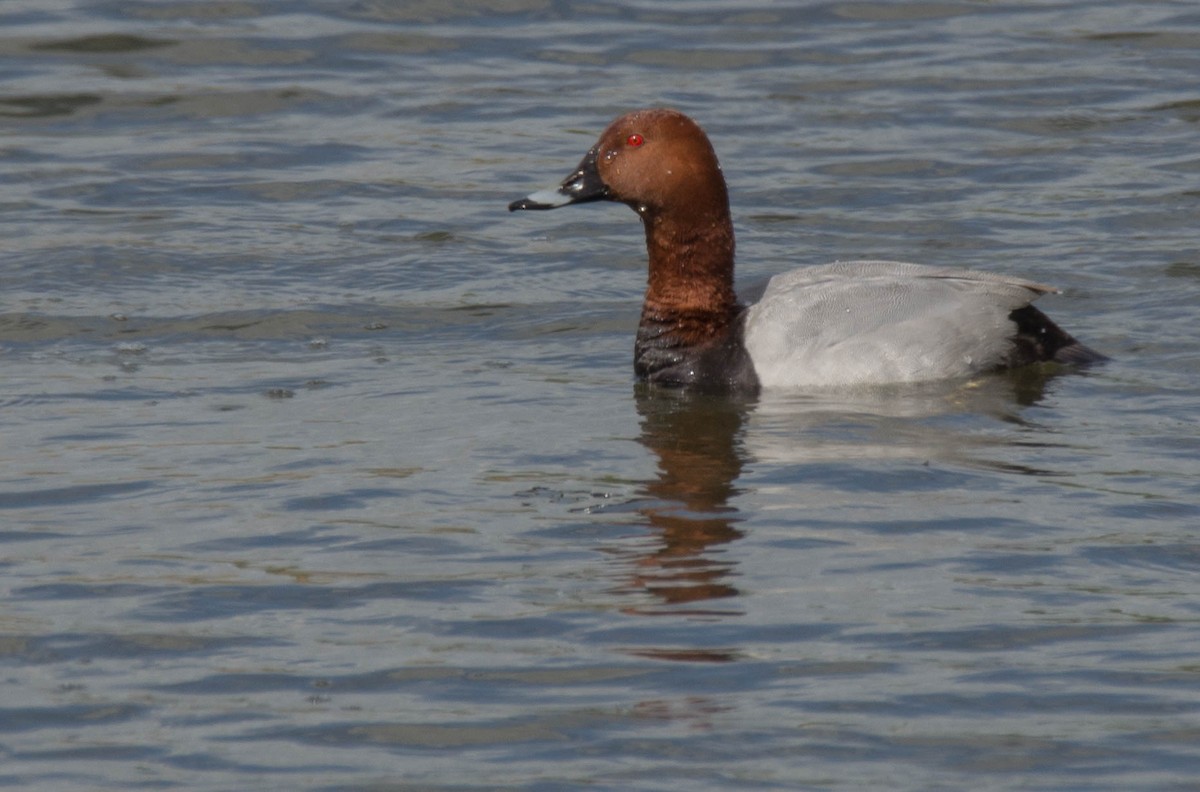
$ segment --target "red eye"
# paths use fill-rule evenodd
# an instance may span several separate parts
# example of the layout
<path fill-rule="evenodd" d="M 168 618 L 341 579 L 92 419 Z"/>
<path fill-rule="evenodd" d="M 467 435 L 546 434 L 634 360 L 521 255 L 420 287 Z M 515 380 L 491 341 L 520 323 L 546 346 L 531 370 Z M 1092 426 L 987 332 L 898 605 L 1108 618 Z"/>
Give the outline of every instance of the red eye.
<path fill-rule="evenodd" d="M 635 133 L 629 136 L 626 141 L 627 145 L 631 147 L 640 147 L 644 143 L 644 139 L 642 135 Z"/>

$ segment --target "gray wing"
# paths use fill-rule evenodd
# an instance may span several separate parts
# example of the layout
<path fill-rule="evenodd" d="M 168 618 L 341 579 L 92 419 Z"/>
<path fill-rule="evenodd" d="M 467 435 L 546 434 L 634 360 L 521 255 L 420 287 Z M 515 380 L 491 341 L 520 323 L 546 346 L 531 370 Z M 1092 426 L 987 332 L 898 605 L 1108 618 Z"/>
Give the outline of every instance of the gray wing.
<path fill-rule="evenodd" d="M 882 261 L 847 261 L 789 272 L 772 278 L 761 300 L 748 310 L 745 341 L 763 386 L 804 386 L 870 384 L 919 381 L 965 375 L 998 365 L 1011 347 L 1015 326 L 1008 317 L 1011 312 L 1056 289 L 1035 282 L 971 270 Z"/>

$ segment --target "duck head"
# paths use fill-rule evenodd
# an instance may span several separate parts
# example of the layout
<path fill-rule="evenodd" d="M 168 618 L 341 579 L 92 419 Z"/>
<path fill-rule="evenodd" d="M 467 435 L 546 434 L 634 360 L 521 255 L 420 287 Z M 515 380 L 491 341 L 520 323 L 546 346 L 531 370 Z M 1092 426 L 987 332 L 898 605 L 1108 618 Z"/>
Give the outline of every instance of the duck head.
<path fill-rule="evenodd" d="M 719 163 L 709 140 L 697 123 L 678 111 L 657 108 L 636 111 L 620 116 L 607 127 L 573 172 L 556 187 L 535 192 L 509 205 L 509 210 L 546 210 L 568 205 L 603 200 L 625 203 L 645 218 L 678 209 L 717 208 L 724 213 L 728 213 L 728 198 Z"/>

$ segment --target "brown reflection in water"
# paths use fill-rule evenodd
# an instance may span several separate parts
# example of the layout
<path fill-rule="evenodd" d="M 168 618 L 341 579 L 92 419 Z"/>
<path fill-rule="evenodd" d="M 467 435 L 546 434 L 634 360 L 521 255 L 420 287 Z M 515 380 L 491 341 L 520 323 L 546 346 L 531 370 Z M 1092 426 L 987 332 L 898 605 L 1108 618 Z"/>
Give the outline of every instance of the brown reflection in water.
<path fill-rule="evenodd" d="M 678 612 L 676 606 L 733 598 L 740 594 L 730 579 L 735 576 L 734 562 L 718 560 L 714 549 L 741 537 L 736 510 L 728 502 L 737 491 L 734 484 L 741 471 L 740 435 L 749 404 L 731 399 L 639 388 L 636 404 L 642 421 L 641 442 L 659 458 L 659 477 L 646 483 L 641 493 L 647 498 L 638 510 L 657 531 L 655 548 L 634 557 L 632 578 L 624 588 L 651 592 L 666 608 L 631 608 L 627 612 L 651 615 Z M 739 615 L 738 610 L 687 608 L 686 614 Z"/>
<path fill-rule="evenodd" d="M 630 649 L 626 652 L 632 656 L 642 657 L 655 660 L 662 660 L 678 662 L 705 663 L 726 663 L 741 659 L 742 655 L 736 650 L 706 649 L 697 648 L 689 649 L 650 648 L 646 649 Z"/>
<path fill-rule="evenodd" d="M 625 581 L 617 591 L 650 593 L 653 603 L 623 609 L 627 614 L 648 616 L 677 615 L 718 618 L 743 615 L 737 607 L 736 561 L 722 559 L 722 547 L 742 537 L 739 512 L 729 503 L 739 492 L 736 485 L 747 457 L 743 429 L 750 411 L 764 407 L 756 402 L 638 387 L 636 403 L 641 420 L 640 442 L 658 458 L 658 475 L 641 487 L 637 510 L 653 530 L 649 547 L 611 549 L 626 562 Z M 1027 406 L 1042 400 L 1047 383 L 1065 369 L 1033 366 L 986 382 L 993 387 L 967 388 L 966 394 L 980 394 L 965 408 L 960 400 L 964 383 L 940 384 L 930 392 L 920 388 L 882 391 L 873 398 L 860 393 L 854 404 L 855 411 L 888 416 L 912 417 L 914 421 L 951 410 L 977 410 L 1021 420 L 1011 405 Z M 681 662 L 732 662 L 741 658 L 737 647 L 641 647 L 628 652 L 648 658 Z M 814 415 L 836 413 L 839 403 L 816 399 Z M 807 414 L 802 400 L 792 405 L 799 417 Z"/>

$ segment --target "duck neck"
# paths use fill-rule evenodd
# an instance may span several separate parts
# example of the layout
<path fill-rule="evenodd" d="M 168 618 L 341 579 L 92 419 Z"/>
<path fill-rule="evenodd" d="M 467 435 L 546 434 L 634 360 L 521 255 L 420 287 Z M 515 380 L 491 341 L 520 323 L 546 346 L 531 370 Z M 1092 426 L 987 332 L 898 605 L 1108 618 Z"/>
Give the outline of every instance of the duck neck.
<path fill-rule="evenodd" d="M 697 352 L 723 345 L 730 336 L 740 310 L 733 286 L 734 237 L 727 206 L 720 211 L 677 217 L 666 214 L 642 213 L 649 257 L 649 277 L 635 347 L 635 371 L 641 378 L 653 381 L 664 379 L 685 381 L 691 377 L 691 362 Z"/>
<path fill-rule="evenodd" d="M 734 286 L 734 235 L 727 205 L 714 210 L 679 217 L 677 213 L 653 213 L 648 211 L 643 214 L 649 263 L 647 288 L 642 309 L 642 324 L 665 325 L 686 336 L 695 345 L 717 336 L 731 324 L 738 310 Z"/>

